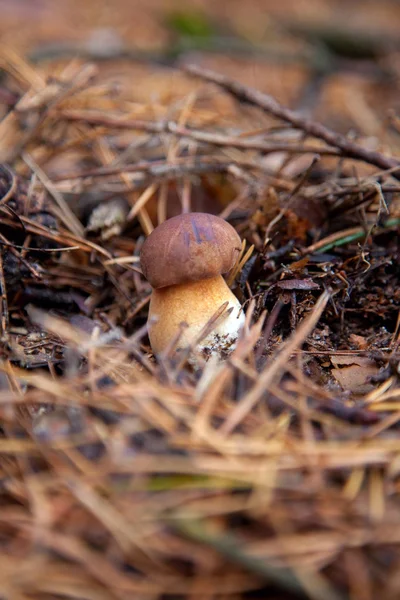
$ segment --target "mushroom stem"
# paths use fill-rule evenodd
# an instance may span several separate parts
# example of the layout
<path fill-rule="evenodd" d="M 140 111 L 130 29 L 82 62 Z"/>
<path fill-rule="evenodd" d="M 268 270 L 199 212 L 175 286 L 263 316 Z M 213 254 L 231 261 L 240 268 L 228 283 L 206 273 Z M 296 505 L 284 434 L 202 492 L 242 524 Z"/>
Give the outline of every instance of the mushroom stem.
<path fill-rule="evenodd" d="M 182 322 L 187 323 L 188 327 L 184 329 L 178 343 L 177 349 L 182 349 L 194 344 L 205 326 L 223 304 L 228 303 L 227 309 L 232 309 L 229 315 L 223 316 L 217 322 L 214 330 L 199 342 L 195 350 L 209 354 L 217 353 L 221 356 L 231 351 L 234 347 L 245 318 L 239 302 L 227 285 L 224 278 L 220 275 L 212 278 L 157 289 L 153 289 L 149 309 L 149 336 L 152 349 L 156 354 L 165 350 L 178 331 Z M 151 317 L 157 317 L 156 323 L 151 322 Z"/>

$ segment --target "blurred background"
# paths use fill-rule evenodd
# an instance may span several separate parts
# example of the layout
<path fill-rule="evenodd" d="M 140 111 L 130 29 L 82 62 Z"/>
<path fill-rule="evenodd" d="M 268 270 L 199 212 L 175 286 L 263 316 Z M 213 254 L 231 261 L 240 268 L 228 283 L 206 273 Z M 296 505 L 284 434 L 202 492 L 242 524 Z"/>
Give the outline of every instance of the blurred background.
<path fill-rule="evenodd" d="M 36 64 L 38 68 L 52 73 L 56 65 L 80 56 L 100 62 L 103 70 L 114 75 L 129 73 L 137 99 L 165 93 L 165 83 L 173 77 L 171 68 L 186 62 L 194 62 L 224 73 L 274 95 L 282 102 L 322 120 L 332 127 L 346 131 L 362 127 L 363 133 L 371 136 L 382 135 L 381 127 L 389 109 L 399 109 L 400 49 L 400 2 L 396 0 L 263 0 L 184 0 L 0 0 L 0 35 L 3 46 L 16 51 Z"/>

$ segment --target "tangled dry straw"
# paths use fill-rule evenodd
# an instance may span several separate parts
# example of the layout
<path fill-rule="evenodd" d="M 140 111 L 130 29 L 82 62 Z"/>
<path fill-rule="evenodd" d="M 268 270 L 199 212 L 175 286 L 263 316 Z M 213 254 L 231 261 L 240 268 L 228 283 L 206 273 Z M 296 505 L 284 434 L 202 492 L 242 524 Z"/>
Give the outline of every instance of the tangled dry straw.
<path fill-rule="evenodd" d="M 345 600 L 397 599 L 400 595 L 399 424 L 400 419 L 399 356 L 399 162 L 385 150 L 348 139 L 290 112 L 264 96 L 197 68 L 191 71 L 257 108 L 243 107 L 228 95 L 179 74 L 161 101 L 136 102 L 127 76 L 118 95 L 112 78 L 98 75 L 94 66 L 69 63 L 47 77 L 4 49 L 1 60 L 11 89 L 20 91 L 19 100 L 0 122 L 1 188 L 1 252 L 2 348 L 0 405 L 1 427 L 0 596 L 15 600 L 58 598 L 86 600 L 247 598 Z M 245 241 L 241 262 L 230 280 L 246 310 L 246 326 L 236 350 L 222 365 L 210 360 L 196 373 L 172 349 L 155 361 L 145 336 L 149 289 L 140 272 L 138 257 L 145 236 L 173 210 L 209 209 L 210 196 L 215 210 L 234 224 Z"/>

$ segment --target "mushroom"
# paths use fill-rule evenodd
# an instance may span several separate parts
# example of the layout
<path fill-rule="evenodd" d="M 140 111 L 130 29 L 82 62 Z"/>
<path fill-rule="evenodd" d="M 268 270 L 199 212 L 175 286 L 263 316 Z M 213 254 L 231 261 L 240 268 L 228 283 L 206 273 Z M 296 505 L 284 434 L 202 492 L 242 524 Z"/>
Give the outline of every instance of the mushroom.
<path fill-rule="evenodd" d="M 234 228 L 220 217 L 204 213 L 187 213 L 170 219 L 162 223 L 148 237 L 143 245 L 141 253 L 141 264 L 142 272 L 153 288 L 150 302 L 148 326 L 149 337 L 152 349 L 155 354 L 163 352 L 179 337 L 176 349 L 182 350 L 191 346 L 195 353 L 201 353 L 205 358 L 216 354 L 221 358 L 232 351 L 245 319 L 240 303 L 229 288 L 222 275 L 230 271 L 237 260 L 241 249 L 241 240 Z M 204 331 L 206 326 L 225 304 L 226 310 L 216 321 L 211 332 Z M 182 328 L 182 323 L 187 324 L 186 328 Z M 204 332 L 205 336 L 199 339 Z"/>

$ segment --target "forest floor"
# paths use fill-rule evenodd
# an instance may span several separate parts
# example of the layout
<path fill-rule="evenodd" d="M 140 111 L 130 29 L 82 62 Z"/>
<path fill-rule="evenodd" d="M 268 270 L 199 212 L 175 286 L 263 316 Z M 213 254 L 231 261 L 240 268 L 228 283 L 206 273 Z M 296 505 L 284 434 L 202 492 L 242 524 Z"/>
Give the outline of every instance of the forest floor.
<path fill-rule="evenodd" d="M 400 2 L 269 1 L 103 2 L 0 0 L 0 506 L 0 597 L 5 600 L 190 600 L 312 599 L 327 600 L 397 600 L 400 596 L 400 296 L 400 73 Z M 228 281 L 246 313 L 246 325 L 235 350 L 222 364 L 211 360 L 194 369 L 172 348 L 156 358 L 151 352 L 146 325 L 151 289 L 140 270 L 140 251 L 146 237 L 163 220 L 190 210 L 220 215 L 235 227 L 243 241 L 242 255 Z"/>

